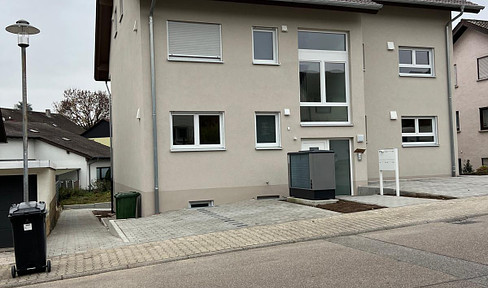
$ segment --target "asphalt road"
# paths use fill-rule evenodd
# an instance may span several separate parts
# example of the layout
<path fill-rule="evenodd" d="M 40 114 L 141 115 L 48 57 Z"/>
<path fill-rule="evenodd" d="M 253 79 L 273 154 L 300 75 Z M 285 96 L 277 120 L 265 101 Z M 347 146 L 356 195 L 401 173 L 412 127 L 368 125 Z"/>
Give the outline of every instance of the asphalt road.
<path fill-rule="evenodd" d="M 356 287 L 488 287 L 488 216 L 484 216 L 451 223 L 435 223 L 371 233 L 234 252 L 108 273 L 35 285 L 37 287 L 186 287 Z"/>

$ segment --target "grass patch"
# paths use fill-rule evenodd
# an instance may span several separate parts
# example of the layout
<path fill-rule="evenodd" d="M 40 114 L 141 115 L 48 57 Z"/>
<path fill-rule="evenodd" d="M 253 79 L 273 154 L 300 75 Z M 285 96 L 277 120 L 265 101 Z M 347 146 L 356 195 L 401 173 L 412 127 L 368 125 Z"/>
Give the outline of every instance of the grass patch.
<path fill-rule="evenodd" d="M 87 192 L 79 195 L 73 195 L 69 198 L 60 200 L 60 204 L 62 205 L 83 204 L 88 204 L 106 202 L 110 202 L 111 200 L 111 195 L 110 191 L 102 192 L 85 191 Z"/>

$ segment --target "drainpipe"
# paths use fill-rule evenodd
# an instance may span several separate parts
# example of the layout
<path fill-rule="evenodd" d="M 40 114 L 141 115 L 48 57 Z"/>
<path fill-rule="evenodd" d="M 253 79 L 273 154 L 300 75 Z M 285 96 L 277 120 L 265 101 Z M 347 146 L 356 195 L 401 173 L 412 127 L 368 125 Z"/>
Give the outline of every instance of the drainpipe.
<path fill-rule="evenodd" d="M 450 138 L 451 160 L 451 176 L 454 177 L 456 176 L 456 159 L 454 131 L 452 99 L 452 91 L 451 68 L 451 45 L 452 43 L 450 35 L 451 35 L 451 24 L 457 19 L 463 15 L 464 11 L 464 5 L 462 5 L 460 14 L 459 14 L 454 18 L 447 22 L 445 28 L 446 36 L 446 40 L 447 76 L 448 100 L 449 125 Z"/>
<path fill-rule="evenodd" d="M 154 44 L 154 37 L 153 18 L 153 14 L 156 0 L 152 0 L 151 3 L 149 15 L 149 23 L 150 57 L 151 81 L 152 112 L 153 141 L 153 154 L 154 176 L 154 198 L 155 214 L 159 214 L 159 196 L 158 163 L 158 156 L 157 133 L 156 94 L 155 77 L 155 67 Z"/>
<path fill-rule="evenodd" d="M 113 165 L 113 144 L 112 139 L 113 135 L 112 124 L 112 99 L 111 92 L 108 86 L 108 82 L 106 80 L 105 83 L 106 87 L 109 97 L 109 115 L 110 127 L 109 125 L 110 131 L 110 161 L 110 169 L 111 195 L 111 212 L 114 213 L 114 195 L 113 170 L 114 172 Z"/>

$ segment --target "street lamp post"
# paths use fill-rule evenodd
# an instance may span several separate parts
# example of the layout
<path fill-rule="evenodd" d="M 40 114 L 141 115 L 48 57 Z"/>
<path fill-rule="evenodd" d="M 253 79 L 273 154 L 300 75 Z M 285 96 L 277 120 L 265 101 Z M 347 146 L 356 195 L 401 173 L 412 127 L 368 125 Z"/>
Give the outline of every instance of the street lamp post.
<path fill-rule="evenodd" d="M 28 176 L 28 135 L 27 100 L 27 95 L 26 72 L 26 49 L 29 45 L 29 35 L 39 34 L 40 30 L 35 27 L 30 25 L 26 20 L 19 20 L 14 24 L 6 27 L 6 31 L 18 35 L 18 46 L 21 47 L 22 69 L 22 103 L 23 125 L 23 201 L 28 203 L 29 199 Z"/>

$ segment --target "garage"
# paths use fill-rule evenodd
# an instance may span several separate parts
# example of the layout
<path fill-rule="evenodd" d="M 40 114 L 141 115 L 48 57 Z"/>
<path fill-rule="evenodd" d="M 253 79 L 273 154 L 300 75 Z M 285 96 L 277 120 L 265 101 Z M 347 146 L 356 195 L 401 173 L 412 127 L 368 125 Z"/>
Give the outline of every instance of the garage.
<path fill-rule="evenodd" d="M 0 248 L 11 247 L 13 246 L 13 242 L 10 222 L 8 215 L 11 204 L 23 202 L 23 175 L 17 175 L 15 176 L 0 176 Z M 29 175 L 29 201 L 37 201 L 37 175 Z"/>

